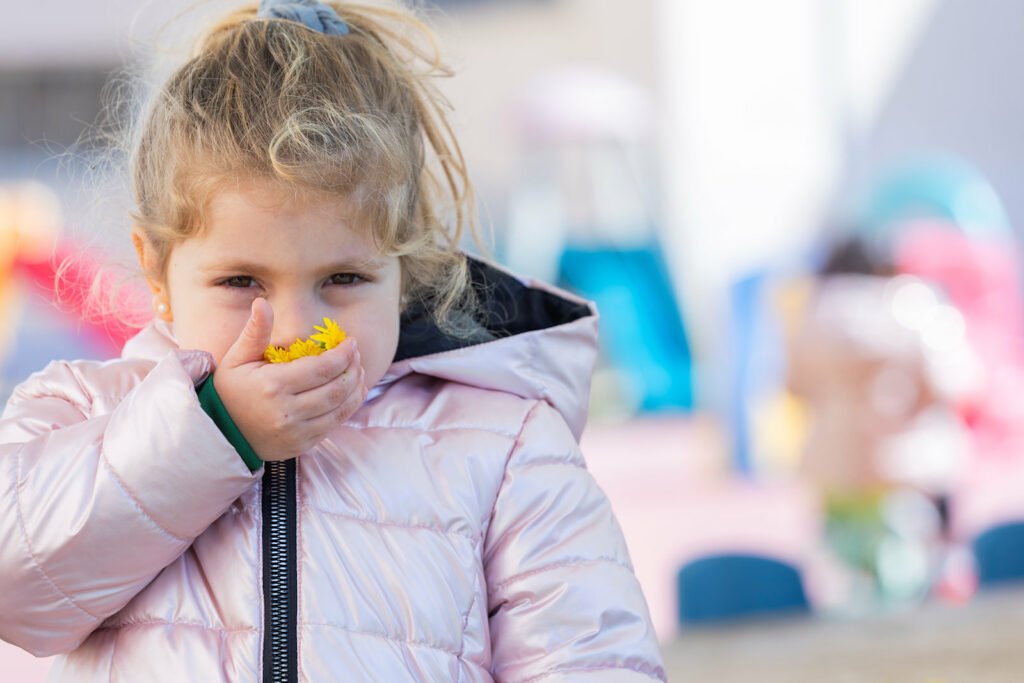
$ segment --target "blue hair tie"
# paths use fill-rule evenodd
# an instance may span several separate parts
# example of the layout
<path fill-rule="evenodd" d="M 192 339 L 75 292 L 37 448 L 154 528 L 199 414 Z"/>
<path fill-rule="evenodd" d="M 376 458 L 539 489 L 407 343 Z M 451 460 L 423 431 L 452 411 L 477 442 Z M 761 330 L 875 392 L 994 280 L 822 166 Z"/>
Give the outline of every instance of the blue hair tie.
<path fill-rule="evenodd" d="M 257 13 L 257 17 L 283 19 L 298 22 L 315 31 L 328 35 L 345 35 L 349 33 L 349 27 L 338 15 L 334 9 L 316 0 L 290 0 L 286 1 L 262 0 Z"/>

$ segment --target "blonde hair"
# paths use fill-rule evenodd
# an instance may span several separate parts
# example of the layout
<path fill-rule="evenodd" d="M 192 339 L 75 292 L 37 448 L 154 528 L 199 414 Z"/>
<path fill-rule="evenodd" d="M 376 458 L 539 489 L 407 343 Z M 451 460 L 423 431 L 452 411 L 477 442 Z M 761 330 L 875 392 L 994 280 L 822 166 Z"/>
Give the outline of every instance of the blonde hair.
<path fill-rule="evenodd" d="M 382 252 L 400 257 L 405 301 L 425 304 L 445 332 L 459 334 L 456 311 L 471 311 L 474 304 L 466 260 L 457 245 L 467 228 L 480 245 L 473 192 L 459 147 L 446 116 L 448 105 L 430 79 L 452 74 L 441 62 L 436 36 L 406 10 L 327 2 L 350 28 L 348 35 L 324 35 L 289 20 L 256 18 L 257 4 L 246 4 L 213 25 L 196 41 L 190 58 L 169 77 L 148 104 L 132 155 L 132 192 L 137 209 L 131 215 L 157 252 L 149 275 L 163 275 L 171 248 L 203 230 L 204 209 L 213 192 L 249 180 L 273 180 L 292 185 L 295 189 L 325 193 L 353 202 Z"/>

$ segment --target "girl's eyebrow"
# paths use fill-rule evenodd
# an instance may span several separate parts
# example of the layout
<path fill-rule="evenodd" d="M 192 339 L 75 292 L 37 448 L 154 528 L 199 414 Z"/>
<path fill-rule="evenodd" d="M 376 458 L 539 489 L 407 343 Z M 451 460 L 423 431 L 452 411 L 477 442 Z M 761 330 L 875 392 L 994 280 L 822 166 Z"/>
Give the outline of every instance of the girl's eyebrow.
<path fill-rule="evenodd" d="M 198 270 L 202 272 L 216 273 L 227 272 L 242 272 L 260 275 L 266 274 L 270 269 L 255 263 L 240 261 L 225 261 L 223 262 L 215 262 L 198 266 Z"/>
<path fill-rule="evenodd" d="M 273 268 L 263 264 L 246 261 L 238 260 L 232 261 L 217 262 L 199 266 L 198 270 L 209 273 L 236 272 L 242 272 L 259 276 L 264 276 L 273 272 Z M 315 268 L 316 271 L 328 274 L 340 272 L 363 271 L 377 271 L 383 267 L 383 261 L 375 258 L 331 262 Z"/>

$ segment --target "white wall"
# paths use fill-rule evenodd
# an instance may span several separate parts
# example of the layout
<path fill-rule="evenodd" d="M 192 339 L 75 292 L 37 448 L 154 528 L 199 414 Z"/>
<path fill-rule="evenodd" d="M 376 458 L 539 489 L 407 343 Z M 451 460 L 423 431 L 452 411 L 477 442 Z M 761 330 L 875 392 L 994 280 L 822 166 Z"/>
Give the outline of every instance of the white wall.
<path fill-rule="evenodd" d="M 816 0 L 777 0 L 768 4 L 740 0 L 664 0 L 659 4 L 662 89 L 667 100 L 664 112 L 666 212 L 671 253 L 685 287 L 685 301 L 698 352 L 718 348 L 722 342 L 727 286 L 743 272 L 785 255 L 811 235 L 841 164 L 839 132 L 830 114 L 821 61 L 821 3 Z"/>
<path fill-rule="evenodd" d="M 660 52 L 660 89 L 663 94 L 665 213 L 672 261 L 678 266 L 686 305 L 699 354 L 721 347 L 728 284 L 753 268 L 782 263 L 815 237 L 854 151 L 885 100 L 934 0 L 776 0 L 767 4 L 745 0 L 660 0 L 656 11 Z"/>

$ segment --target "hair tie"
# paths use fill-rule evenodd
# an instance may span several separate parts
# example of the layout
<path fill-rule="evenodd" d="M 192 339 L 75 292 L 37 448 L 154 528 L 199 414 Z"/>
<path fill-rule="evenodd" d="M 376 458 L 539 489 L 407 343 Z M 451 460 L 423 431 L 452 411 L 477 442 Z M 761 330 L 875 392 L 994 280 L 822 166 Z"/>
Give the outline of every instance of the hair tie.
<path fill-rule="evenodd" d="M 294 21 L 300 23 L 314 31 L 328 35 L 345 35 L 349 33 L 349 27 L 338 15 L 334 9 L 316 0 L 290 0 L 286 1 L 262 0 L 257 13 L 257 17 L 282 19 Z"/>

